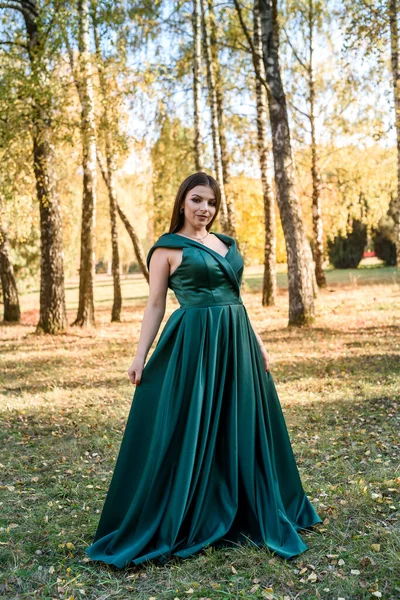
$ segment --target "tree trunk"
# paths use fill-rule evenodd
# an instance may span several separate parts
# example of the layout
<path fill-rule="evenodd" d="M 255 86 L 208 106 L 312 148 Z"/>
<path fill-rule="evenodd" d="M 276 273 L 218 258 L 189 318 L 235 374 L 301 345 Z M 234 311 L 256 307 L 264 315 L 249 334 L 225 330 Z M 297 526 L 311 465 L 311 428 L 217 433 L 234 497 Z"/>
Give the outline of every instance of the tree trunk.
<path fill-rule="evenodd" d="M 221 158 L 221 151 L 219 135 L 218 112 L 215 79 L 215 72 L 211 50 L 207 19 L 205 9 L 205 0 L 201 0 L 202 23 L 203 37 L 203 50 L 207 71 L 208 96 L 211 114 L 211 121 L 214 161 L 216 176 L 221 192 L 221 223 L 223 232 L 230 236 L 230 229 L 229 225 L 227 204 L 224 184 L 222 163 Z"/>
<path fill-rule="evenodd" d="M 218 134 L 221 152 L 222 174 L 227 206 L 228 234 L 236 239 L 236 219 L 234 201 L 232 195 L 226 193 L 227 187 L 230 183 L 229 158 L 226 134 L 226 124 L 223 99 L 224 95 L 223 90 L 223 81 L 218 51 L 217 26 L 213 0 L 207 0 L 210 29 L 210 46 L 212 59 L 212 63 L 215 75 L 214 79 L 215 83 L 216 102 L 217 108 Z"/>
<path fill-rule="evenodd" d="M 400 269 L 400 72 L 399 55 L 398 0 L 389 0 L 389 14 L 390 26 L 391 48 L 391 60 L 394 94 L 395 116 L 395 122 L 397 142 L 397 197 L 393 214 L 395 226 L 396 260 L 397 268 Z"/>
<path fill-rule="evenodd" d="M 120 274 L 120 267 L 118 243 L 117 214 L 117 198 L 114 180 L 115 169 L 114 169 L 112 152 L 106 141 L 106 154 L 108 177 L 109 182 L 108 186 L 110 214 L 112 253 L 112 266 L 113 288 L 113 302 L 111 320 L 113 322 L 119 322 L 121 319 L 122 295 L 121 291 Z"/>
<path fill-rule="evenodd" d="M 52 156 L 53 152 L 48 138 L 48 132 L 43 130 L 43 123 L 46 118 L 43 114 L 36 122 L 34 129 L 34 169 L 36 181 L 36 186 L 40 209 L 41 239 L 41 273 L 40 296 L 40 316 L 37 329 L 46 333 L 59 333 L 67 328 L 67 322 L 64 287 L 63 252 L 62 225 L 61 215 L 56 185 L 56 179 L 52 164 L 53 160 Z"/>
<path fill-rule="evenodd" d="M 102 118 L 105 135 L 105 148 L 107 175 L 106 185 L 108 189 L 111 232 L 112 256 L 113 296 L 113 302 L 111 318 L 111 322 L 119 322 L 121 318 L 122 296 L 120 278 L 120 266 L 118 242 L 117 213 L 117 197 L 114 178 L 115 170 L 115 158 L 111 135 L 111 122 L 107 100 L 107 83 L 105 78 L 104 67 L 97 27 L 97 21 L 95 11 L 95 6 L 93 6 L 92 15 L 98 72 L 102 98 L 103 112 Z"/>
<path fill-rule="evenodd" d="M 0 222 L 0 278 L 2 290 L 4 310 L 4 314 L 3 318 L 4 322 L 19 322 L 21 314 L 17 287 L 12 263 L 11 263 L 8 250 L 8 243 L 5 230 Z"/>
<path fill-rule="evenodd" d="M 195 157 L 195 165 L 196 171 L 204 171 L 204 160 L 203 145 L 201 131 L 201 107 L 200 103 L 201 83 L 201 11 L 200 0 L 193 0 L 193 14 L 192 18 L 193 32 L 193 37 L 194 41 L 193 46 L 193 91 L 194 113 L 194 125 L 195 137 L 194 141 Z"/>
<path fill-rule="evenodd" d="M 95 321 L 94 308 L 94 294 L 93 290 L 95 266 L 94 253 L 94 235 L 96 200 L 97 175 L 96 166 L 96 145 L 94 99 L 91 62 L 89 52 L 89 13 L 88 0 L 78 0 L 79 28 L 79 76 L 78 89 L 80 94 L 81 108 L 81 133 L 82 145 L 83 189 L 81 235 L 81 249 L 79 279 L 79 300 L 77 316 L 74 325 L 85 326 L 94 325 Z"/>
<path fill-rule="evenodd" d="M 125 214 L 119 205 L 116 198 L 116 207 L 118 214 L 122 221 L 128 234 L 131 239 L 133 245 L 134 253 L 138 262 L 139 267 L 147 282 L 149 282 L 149 273 L 147 267 L 145 254 L 139 240 L 139 238 L 134 228 Z M 101 156 L 98 152 L 98 162 L 104 182 L 108 188 L 108 174 Z"/>
<path fill-rule="evenodd" d="M 311 138 L 311 156 L 312 162 L 311 166 L 312 186 L 312 210 L 313 232 L 315 273 L 316 281 L 319 287 L 326 287 L 326 277 L 323 268 L 324 255 L 323 236 L 323 229 L 320 190 L 320 175 L 318 167 L 318 157 L 316 137 L 315 114 L 315 93 L 314 70 L 313 59 L 314 47 L 313 43 L 314 23 L 314 11 L 313 0 L 309 0 L 308 22 L 309 28 L 309 55 L 308 74 L 309 92 L 310 114 Z"/>
<path fill-rule="evenodd" d="M 263 195 L 265 230 L 264 255 L 264 270 L 262 296 L 262 306 L 275 306 L 277 293 L 276 272 L 276 223 L 274 198 L 268 175 L 268 155 L 269 149 L 267 141 L 267 101 L 265 89 L 261 81 L 266 79 L 262 56 L 261 24 L 258 4 L 258 0 L 254 1 L 254 53 L 252 53 L 255 74 L 257 121 L 258 151 L 259 157 Z"/>
<path fill-rule="evenodd" d="M 139 265 L 140 269 L 149 284 L 149 274 L 146 263 L 146 258 L 141 245 L 138 237 L 135 230 L 130 223 L 127 217 L 123 211 L 117 203 L 118 213 L 131 239 L 134 248 L 134 252 Z"/>
<path fill-rule="evenodd" d="M 286 101 L 281 76 L 279 58 L 279 35 L 277 15 L 277 0 L 259 0 L 259 5 L 261 20 L 263 55 L 264 65 L 268 87 L 268 99 L 272 136 L 275 176 L 278 203 L 285 240 L 288 263 L 289 297 L 289 325 L 306 325 L 312 323 L 314 319 L 314 297 L 312 263 L 309 259 L 311 252 L 305 235 L 301 207 L 295 189 L 295 177 Z"/>
<path fill-rule="evenodd" d="M 41 29 L 38 24 L 38 8 L 36 0 L 20 0 L 21 10 L 24 18 L 28 45 L 28 51 L 33 77 L 36 83 L 36 92 L 32 100 L 32 128 L 34 171 L 36 183 L 36 188 L 40 211 L 41 249 L 40 302 L 39 320 L 37 330 L 52 334 L 58 333 L 65 330 L 68 324 L 66 312 L 64 282 L 63 253 L 62 224 L 57 187 L 57 180 L 54 169 L 54 152 L 51 142 L 52 125 L 50 110 L 46 98 L 46 93 L 40 94 L 41 82 L 47 78 L 43 58 L 39 56 L 44 41 L 41 37 Z"/>

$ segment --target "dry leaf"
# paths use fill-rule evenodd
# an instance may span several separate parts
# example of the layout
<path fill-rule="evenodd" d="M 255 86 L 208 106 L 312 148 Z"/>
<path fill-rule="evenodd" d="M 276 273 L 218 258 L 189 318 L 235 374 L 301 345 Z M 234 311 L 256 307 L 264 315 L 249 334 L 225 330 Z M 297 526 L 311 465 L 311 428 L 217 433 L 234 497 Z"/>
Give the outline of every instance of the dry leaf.
<path fill-rule="evenodd" d="M 380 544 L 371 544 L 371 549 L 375 551 L 376 552 L 380 552 Z"/>

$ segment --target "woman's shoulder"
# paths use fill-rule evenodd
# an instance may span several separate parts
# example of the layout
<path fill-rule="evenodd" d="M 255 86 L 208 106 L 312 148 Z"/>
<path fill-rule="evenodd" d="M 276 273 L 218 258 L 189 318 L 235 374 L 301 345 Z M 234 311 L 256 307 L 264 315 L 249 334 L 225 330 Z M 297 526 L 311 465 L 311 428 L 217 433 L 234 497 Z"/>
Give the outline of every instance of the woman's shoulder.
<path fill-rule="evenodd" d="M 168 232 L 164 232 L 166 233 L 161 234 L 158 238 L 149 249 L 148 251 L 146 260 L 148 269 L 149 267 L 151 257 L 156 250 L 161 248 L 168 249 L 176 247 L 175 244 L 175 236 Z"/>

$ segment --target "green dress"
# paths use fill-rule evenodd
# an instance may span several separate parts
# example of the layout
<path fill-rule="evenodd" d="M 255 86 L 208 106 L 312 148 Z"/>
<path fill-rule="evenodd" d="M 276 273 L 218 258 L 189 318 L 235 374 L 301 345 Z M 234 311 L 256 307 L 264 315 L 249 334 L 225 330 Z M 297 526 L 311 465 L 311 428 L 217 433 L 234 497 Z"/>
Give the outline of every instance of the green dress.
<path fill-rule="evenodd" d="M 201 243 L 178 234 L 164 233 L 148 251 L 147 266 L 155 247 L 183 248 L 182 262 L 169 278 L 169 287 L 173 290 L 180 305 L 170 316 L 161 333 L 157 344 L 143 371 L 141 382 L 136 388 L 114 471 L 93 543 L 85 550 L 90 558 L 121 568 L 153 559 L 163 563 L 171 556 L 187 557 L 208 546 L 228 546 L 243 542 L 265 547 L 287 560 L 309 548 L 297 532 L 321 521 L 302 486 L 276 389 L 270 372 L 266 372 L 262 355 L 240 294 L 244 262 L 233 237 L 215 233 L 230 248 L 225 257 Z"/>

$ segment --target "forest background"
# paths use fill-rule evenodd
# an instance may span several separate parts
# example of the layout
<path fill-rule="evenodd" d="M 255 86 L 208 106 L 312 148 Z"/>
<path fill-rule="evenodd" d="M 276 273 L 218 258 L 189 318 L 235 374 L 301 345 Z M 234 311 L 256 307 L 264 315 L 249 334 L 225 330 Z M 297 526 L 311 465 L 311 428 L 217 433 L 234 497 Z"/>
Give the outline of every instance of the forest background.
<path fill-rule="evenodd" d="M 260 117 L 250 31 L 254 29 L 252 4 L 234 2 L 198 3 L 198 19 L 203 11 L 203 61 L 199 60 L 197 75 L 194 66 L 195 14 L 193 2 L 102 2 L 80 3 L 9 1 L 1 4 L 0 87 L 0 160 L 1 228 L 20 293 L 40 286 L 40 240 L 45 229 L 55 238 L 62 229 L 62 237 L 56 244 L 64 263 L 56 268 L 67 280 L 94 268 L 99 272 L 114 273 L 145 272 L 143 257 L 160 234 L 168 230 L 174 198 L 181 181 L 200 168 L 217 176 L 223 186 L 234 228 L 219 226 L 238 239 L 246 264 L 263 264 L 266 254 L 265 190 L 260 172 Z M 393 39 L 390 34 L 390 3 L 289 0 L 280 4 L 276 19 L 280 32 L 279 56 L 290 129 L 296 189 L 307 238 L 312 244 L 318 234 L 326 267 L 328 241 L 349 234 L 354 218 L 367 226 L 368 249 L 373 250 L 372 234 L 397 201 L 397 156 L 394 102 Z M 285 263 L 288 257 L 277 204 L 271 226 L 276 234 L 276 263 Z M 267 178 L 275 196 L 272 139 L 265 128 L 263 173 Z M 52 234 L 39 207 L 51 202 L 60 213 Z M 38 140 L 45 140 L 48 165 L 38 174 Z M 82 324 L 92 321 L 91 312 L 83 302 L 76 321 Z M 40 193 L 40 177 L 48 182 L 48 190 Z M 82 248 L 92 251 L 84 267 Z M 93 285 L 80 282 L 80 296 Z M 35 37 L 29 33 L 29 20 L 37 27 Z M 42 322 L 47 332 L 61 328 Z M 120 309 L 113 307 L 113 317 L 120 318 Z M 82 224 L 91 226 L 85 239 Z M 318 223 L 313 218 L 313 210 L 318 212 Z M 41 288 L 45 291 L 43 266 Z"/>

